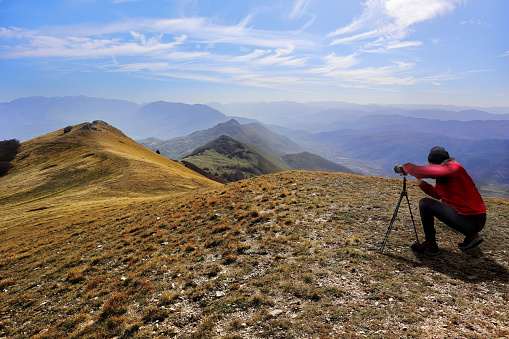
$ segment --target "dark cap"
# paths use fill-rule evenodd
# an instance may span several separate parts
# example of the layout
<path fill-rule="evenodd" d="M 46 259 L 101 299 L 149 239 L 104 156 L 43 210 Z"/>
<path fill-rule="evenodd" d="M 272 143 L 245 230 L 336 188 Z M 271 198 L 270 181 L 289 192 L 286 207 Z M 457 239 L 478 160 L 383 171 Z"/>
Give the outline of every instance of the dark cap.
<path fill-rule="evenodd" d="M 428 157 L 428 161 L 433 164 L 440 164 L 445 160 L 449 159 L 450 158 L 449 154 L 444 148 L 439 146 L 436 146 L 431 149 Z"/>

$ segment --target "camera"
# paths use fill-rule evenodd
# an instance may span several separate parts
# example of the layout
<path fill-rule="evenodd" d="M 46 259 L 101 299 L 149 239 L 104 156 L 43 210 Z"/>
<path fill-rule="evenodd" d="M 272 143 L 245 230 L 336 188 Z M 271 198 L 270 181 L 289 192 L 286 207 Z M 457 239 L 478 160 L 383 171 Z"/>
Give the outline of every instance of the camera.
<path fill-rule="evenodd" d="M 404 170 L 402 165 L 395 165 L 394 168 L 394 172 L 400 174 L 406 175 L 406 172 Z"/>

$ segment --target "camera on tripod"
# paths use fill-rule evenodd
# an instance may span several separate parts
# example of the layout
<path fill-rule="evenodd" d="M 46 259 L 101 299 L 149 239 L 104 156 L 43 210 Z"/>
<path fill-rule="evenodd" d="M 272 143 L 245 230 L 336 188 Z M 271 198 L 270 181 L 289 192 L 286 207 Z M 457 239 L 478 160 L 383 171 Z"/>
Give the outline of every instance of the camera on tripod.
<path fill-rule="evenodd" d="M 394 172 L 400 174 L 405 175 L 407 174 L 404 170 L 402 165 L 395 165 L 394 168 Z"/>
<path fill-rule="evenodd" d="M 401 193 L 390 223 L 388 228 L 384 239 L 380 248 L 380 252 L 383 252 L 395 220 L 400 206 L 404 196 L 405 197 L 409 210 L 414 230 L 416 238 L 417 244 L 420 244 L 418 237 L 416 228 L 410 203 L 408 196 L 407 189 L 407 180 L 406 175 L 408 174 L 404 171 L 403 166 L 399 165 L 394 165 L 394 172 L 404 176 L 403 181 L 403 188 Z"/>

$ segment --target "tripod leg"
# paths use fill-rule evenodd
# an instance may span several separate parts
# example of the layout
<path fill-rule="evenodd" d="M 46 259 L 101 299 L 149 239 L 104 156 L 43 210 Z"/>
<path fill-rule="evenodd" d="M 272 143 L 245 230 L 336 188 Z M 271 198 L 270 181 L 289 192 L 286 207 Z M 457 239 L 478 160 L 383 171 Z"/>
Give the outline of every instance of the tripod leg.
<path fill-rule="evenodd" d="M 380 248 L 380 252 L 383 252 L 391 230 L 394 222 L 396 218 L 398 211 L 399 208 L 404 194 L 404 192 L 403 191 L 400 195 L 399 200 L 396 207 L 394 212 L 389 226 L 382 244 Z"/>
<path fill-rule="evenodd" d="M 408 196 L 408 194 L 405 194 L 406 198 L 410 213 L 411 218 L 413 225 L 414 230 L 416 238 L 417 244 L 420 244 L 419 238 L 418 237 L 416 228 L 412 212 Z"/>

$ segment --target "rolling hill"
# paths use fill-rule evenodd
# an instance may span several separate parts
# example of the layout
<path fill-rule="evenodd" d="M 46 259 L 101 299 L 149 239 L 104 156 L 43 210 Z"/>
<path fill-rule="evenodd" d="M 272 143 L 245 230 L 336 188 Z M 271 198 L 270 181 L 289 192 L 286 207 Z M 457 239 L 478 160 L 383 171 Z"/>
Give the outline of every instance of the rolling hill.
<path fill-rule="evenodd" d="M 280 172 L 291 169 L 281 158 L 260 150 L 253 146 L 236 140 L 228 136 L 224 135 L 199 148 L 198 148 L 188 156 L 182 159 L 195 165 L 200 168 L 224 179 L 229 182 L 235 181 L 261 175 Z"/>
<path fill-rule="evenodd" d="M 259 176 L 224 185 L 217 184 L 134 142 L 117 129 L 99 120 L 57 131 L 23 142 L 12 167 L 0 182 L 0 337 L 45 339 L 54 338 L 257 338 L 364 337 L 371 334 L 376 337 L 429 337 L 433 336 L 499 338 L 509 336 L 509 320 L 506 310 L 509 299 L 508 200 L 485 198 L 489 213 L 487 224 L 481 234 L 486 241 L 474 250 L 460 252 L 456 245 L 463 238 L 438 222 L 438 240 L 442 253 L 435 257 L 415 256 L 408 249 L 415 238 L 408 211 L 401 210 L 383 254 L 378 251 L 401 190 L 401 180 L 337 173 L 290 171 Z M 414 215 L 418 216 L 417 201 L 424 196 L 413 181 L 408 183 L 408 190 Z M 228 154 L 237 149 L 230 138 L 225 138 L 232 147 Z"/>
<path fill-rule="evenodd" d="M 12 163 L 13 167 L 6 175 L 0 178 L 0 202 L 4 207 L 19 211 L 12 217 L 25 218 L 31 217 L 30 211 L 41 209 L 58 212 L 66 205 L 82 205 L 85 209 L 87 204 L 100 203 L 106 198 L 120 201 L 124 199 L 152 197 L 156 195 L 174 194 L 198 188 L 213 187 L 216 183 L 172 161 L 145 148 L 124 135 L 121 131 L 101 120 L 72 126 L 69 133 L 64 133 L 62 129 L 23 142 L 19 152 Z M 0 218 L 0 223 L 9 222 L 3 214 Z"/>
<path fill-rule="evenodd" d="M 175 138 L 168 140 L 161 140 L 153 138 L 141 140 L 138 140 L 139 143 L 154 151 L 159 150 L 163 156 L 173 159 L 180 159 L 188 155 L 196 149 L 218 138 L 223 135 L 227 135 L 236 140 L 248 143 L 271 154 L 278 155 L 297 153 L 304 151 L 303 147 L 287 138 L 271 131 L 260 124 L 254 123 L 243 125 L 239 124 L 234 118 L 226 122 L 221 123 L 211 128 L 204 130 L 195 132 L 186 136 Z"/>

